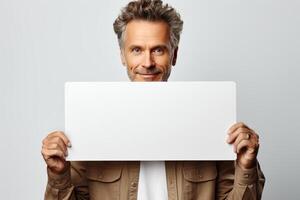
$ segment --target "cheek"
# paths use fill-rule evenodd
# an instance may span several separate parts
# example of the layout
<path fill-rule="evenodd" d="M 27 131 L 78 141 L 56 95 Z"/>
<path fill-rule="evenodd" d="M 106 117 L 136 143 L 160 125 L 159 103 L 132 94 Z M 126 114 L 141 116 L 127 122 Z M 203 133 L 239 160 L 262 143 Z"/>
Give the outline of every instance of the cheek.
<path fill-rule="evenodd" d="M 127 56 L 126 58 L 127 64 L 129 69 L 132 70 L 136 67 L 140 65 L 141 61 L 141 57 L 140 56 L 136 56 L 130 55 L 132 56 Z"/>
<path fill-rule="evenodd" d="M 164 57 L 166 56 L 162 57 L 158 57 L 156 60 L 156 62 L 159 68 L 160 68 L 165 72 L 169 71 L 171 67 L 171 62 L 169 57 L 168 56 Z"/>

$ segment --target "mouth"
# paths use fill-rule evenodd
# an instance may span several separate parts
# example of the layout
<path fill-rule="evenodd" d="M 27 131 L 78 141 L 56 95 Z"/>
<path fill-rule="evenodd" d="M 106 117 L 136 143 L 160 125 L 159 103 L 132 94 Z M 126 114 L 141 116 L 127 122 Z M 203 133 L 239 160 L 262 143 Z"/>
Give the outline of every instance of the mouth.
<path fill-rule="evenodd" d="M 148 73 L 146 74 L 138 73 L 139 75 L 145 78 L 152 78 L 156 77 L 159 73 L 150 73 L 152 74 Z"/>

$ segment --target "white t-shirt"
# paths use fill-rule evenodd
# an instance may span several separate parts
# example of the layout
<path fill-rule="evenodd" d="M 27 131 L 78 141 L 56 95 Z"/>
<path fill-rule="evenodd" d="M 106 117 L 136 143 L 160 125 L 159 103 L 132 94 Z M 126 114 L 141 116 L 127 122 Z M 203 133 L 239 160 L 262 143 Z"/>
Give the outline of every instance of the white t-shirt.
<path fill-rule="evenodd" d="M 137 199 L 140 200 L 167 200 L 168 198 L 167 183 L 165 166 L 165 162 L 163 161 L 141 161 L 140 164 L 140 168 L 139 179 L 138 188 Z"/>

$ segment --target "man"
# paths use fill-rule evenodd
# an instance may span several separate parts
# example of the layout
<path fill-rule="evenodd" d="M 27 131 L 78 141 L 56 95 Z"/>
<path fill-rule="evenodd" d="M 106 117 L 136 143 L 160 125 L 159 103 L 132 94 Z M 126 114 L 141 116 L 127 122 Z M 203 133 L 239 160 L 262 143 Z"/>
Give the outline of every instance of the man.
<path fill-rule="evenodd" d="M 115 199 L 125 200 L 144 199 L 194 200 L 201 199 L 207 200 L 218 199 L 260 199 L 265 181 L 256 158 L 259 146 L 258 135 L 244 123 L 236 123 L 229 129 L 227 142 L 232 145 L 237 157 L 236 161 L 211 162 L 173 161 L 153 163 L 116 161 L 112 162 L 67 162 L 65 159 L 68 154 L 66 149 L 72 145 L 63 132 L 57 131 L 49 134 L 43 141 L 42 154 L 47 165 L 48 181 L 45 197 L 48 200 L 59 199 L 63 200 L 72 199 L 110 200 Z M 139 0 L 130 2 L 122 11 L 114 24 L 114 29 L 118 37 L 122 63 L 126 67 L 128 75 L 131 81 L 167 81 L 170 75 L 171 69 L 176 63 L 179 40 L 183 24 L 178 13 L 172 7 L 165 5 L 159 0 Z"/>

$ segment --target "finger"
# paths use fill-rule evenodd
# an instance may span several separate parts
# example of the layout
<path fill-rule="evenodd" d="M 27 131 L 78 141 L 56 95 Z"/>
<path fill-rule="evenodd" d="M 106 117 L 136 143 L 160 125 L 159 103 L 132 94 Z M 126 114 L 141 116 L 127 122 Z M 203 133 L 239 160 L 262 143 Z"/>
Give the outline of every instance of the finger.
<path fill-rule="evenodd" d="M 248 133 L 250 132 L 248 128 L 245 128 L 241 127 L 237 129 L 235 129 L 237 130 L 232 133 L 228 135 L 227 143 L 228 142 L 230 144 L 231 144 L 235 141 L 239 134 L 244 133 Z"/>
<path fill-rule="evenodd" d="M 251 141 L 249 140 L 242 140 L 238 145 L 237 143 L 237 147 L 236 152 L 239 154 L 242 149 L 246 149 L 252 151 L 251 153 L 254 153 L 255 152 L 255 148 L 252 144 L 251 146 Z"/>
<path fill-rule="evenodd" d="M 65 132 L 60 131 L 56 131 L 51 133 L 47 136 L 50 138 L 55 137 L 60 137 L 62 139 L 66 146 L 71 147 L 71 145 L 70 141 L 64 133 Z"/>
<path fill-rule="evenodd" d="M 234 145 L 234 151 L 237 152 L 237 148 L 239 143 L 243 140 L 249 140 L 251 136 L 249 135 L 251 134 L 243 132 L 241 133 L 240 133 L 234 142 L 233 147 Z"/>
<path fill-rule="evenodd" d="M 46 162 L 47 162 L 47 160 L 51 158 L 58 157 L 64 160 L 65 160 L 65 157 L 63 151 L 62 151 L 58 149 L 49 149 L 43 148 L 42 151 L 43 156 Z"/>
<path fill-rule="evenodd" d="M 234 132 L 235 131 L 239 128 L 248 128 L 249 130 L 249 127 L 242 122 L 239 122 L 235 124 L 230 127 L 228 131 L 229 134 Z"/>
<path fill-rule="evenodd" d="M 252 140 L 257 143 L 259 142 L 259 136 L 254 130 L 250 129 L 249 130 L 251 134 L 251 140 Z"/>
<path fill-rule="evenodd" d="M 64 153 L 65 157 L 68 156 L 68 152 L 66 147 L 64 143 L 62 142 L 58 143 L 57 142 L 53 143 L 50 143 L 42 147 L 49 150 L 60 150 Z"/>
<path fill-rule="evenodd" d="M 43 148 L 42 151 L 42 153 L 45 159 L 46 160 L 50 158 L 59 157 L 57 158 L 65 159 L 65 157 L 63 151 L 62 151 L 59 149 L 49 149 Z"/>
<path fill-rule="evenodd" d="M 65 143 L 61 137 L 56 136 L 54 137 L 48 138 L 47 142 L 46 140 L 43 146 L 46 146 L 46 148 L 49 144 L 56 143 L 60 145 L 62 149 L 67 150 L 67 147 Z"/>
<path fill-rule="evenodd" d="M 250 130 L 252 134 L 255 139 L 259 140 L 259 136 L 254 130 L 250 129 Z"/>

